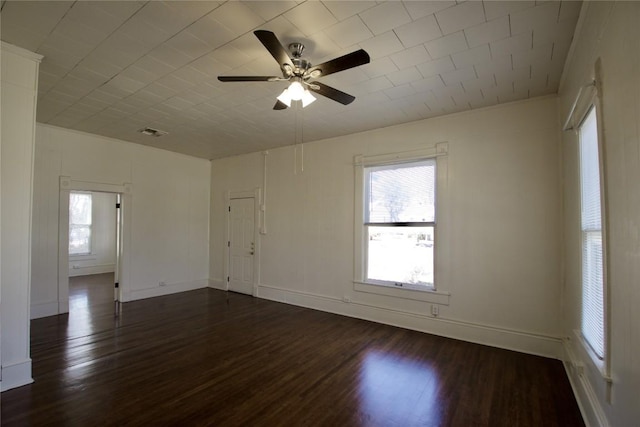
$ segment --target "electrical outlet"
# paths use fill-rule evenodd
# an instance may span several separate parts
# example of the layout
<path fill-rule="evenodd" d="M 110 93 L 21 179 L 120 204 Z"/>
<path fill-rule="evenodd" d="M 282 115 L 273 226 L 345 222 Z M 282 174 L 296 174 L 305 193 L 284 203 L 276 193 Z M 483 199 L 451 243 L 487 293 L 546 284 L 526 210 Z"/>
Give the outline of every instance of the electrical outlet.
<path fill-rule="evenodd" d="M 433 305 L 432 303 L 431 308 L 431 314 L 433 317 L 437 317 L 439 314 L 439 309 L 438 305 Z"/>
<path fill-rule="evenodd" d="M 159 284 L 159 286 L 165 286 L 168 284 L 164 281 L 160 281 Z"/>

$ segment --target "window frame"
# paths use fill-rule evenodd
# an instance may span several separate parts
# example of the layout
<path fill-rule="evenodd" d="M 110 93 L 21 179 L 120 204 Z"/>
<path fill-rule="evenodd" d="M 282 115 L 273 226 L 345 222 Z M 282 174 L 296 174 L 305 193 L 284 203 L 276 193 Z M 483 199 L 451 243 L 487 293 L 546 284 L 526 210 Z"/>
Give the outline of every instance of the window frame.
<path fill-rule="evenodd" d="M 581 297 L 580 310 L 580 328 L 575 333 L 589 357 L 605 379 L 609 380 L 610 340 L 610 326 L 608 305 L 609 297 L 608 262 L 608 233 L 606 185 L 605 161 L 602 126 L 602 117 L 598 97 L 595 93 L 586 104 L 575 129 L 577 141 L 578 175 L 578 182 L 580 189 L 579 217 L 580 279 L 580 293 Z M 601 357 L 583 334 L 584 274 L 584 261 L 585 241 L 584 236 L 588 231 L 583 229 L 582 222 L 583 199 L 582 190 L 583 180 L 582 149 L 581 128 L 592 111 L 596 124 L 596 131 L 598 158 L 599 187 L 602 255 L 602 267 L 603 343 L 603 353 Z"/>
<path fill-rule="evenodd" d="M 354 291 L 382 295 L 399 298 L 424 301 L 448 305 L 450 294 L 446 291 L 448 280 L 448 270 L 445 266 L 448 262 L 447 258 L 438 255 L 448 252 L 448 245 L 446 239 L 448 224 L 443 213 L 447 211 L 446 200 L 448 142 L 441 142 L 426 148 L 395 153 L 365 156 L 360 154 L 354 158 L 355 174 L 354 244 Z M 365 222 L 366 195 L 365 186 L 365 167 L 380 166 L 418 162 L 435 158 L 436 164 L 435 191 L 436 197 L 436 211 L 433 223 L 434 229 L 434 279 L 433 288 L 421 285 L 407 286 L 396 286 L 391 282 L 371 280 L 367 280 L 368 257 L 367 226 Z"/>
<path fill-rule="evenodd" d="M 70 191 L 69 196 L 70 200 L 74 194 L 78 194 L 82 195 L 89 196 L 90 200 L 91 208 L 91 224 L 72 224 L 72 216 L 70 211 L 69 213 L 69 247 L 68 252 L 70 258 L 76 259 L 93 255 L 93 224 L 94 220 L 93 215 L 94 210 L 93 207 L 93 195 L 91 192 L 81 191 Z M 72 229 L 74 225 L 77 225 L 89 228 L 88 252 L 76 253 L 71 253 L 70 242 L 71 242 L 70 235 Z M 71 199 L 70 201 L 70 207 L 71 205 Z"/>

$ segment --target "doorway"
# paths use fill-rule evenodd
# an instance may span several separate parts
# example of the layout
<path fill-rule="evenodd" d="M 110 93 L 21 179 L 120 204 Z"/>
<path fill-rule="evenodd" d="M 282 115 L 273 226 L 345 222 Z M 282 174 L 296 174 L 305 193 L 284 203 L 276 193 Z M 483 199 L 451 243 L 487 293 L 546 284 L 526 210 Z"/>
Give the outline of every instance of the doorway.
<path fill-rule="evenodd" d="M 112 301 L 123 302 L 128 300 L 129 291 L 128 282 L 128 264 L 126 256 L 130 240 L 131 210 L 127 207 L 131 205 L 132 193 L 132 184 L 121 185 L 75 181 L 68 177 L 60 177 L 59 209 L 58 266 L 58 314 L 68 313 L 70 308 L 70 279 L 76 282 L 80 280 L 74 272 L 80 270 L 84 273 L 96 273 L 102 276 L 93 278 L 92 282 L 106 280 L 110 282 L 110 291 L 102 291 L 103 297 Z M 76 233 L 70 238 L 70 232 L 76 225 L 81 228 L 89 222 L 87 218 L 74 225 L 70 220 L 70 207 L 71 193 L 78 193 L 94 195 L 104 195 L 108 205 L 101 210 L 109 209 L 110 224 L 108 228 L 114 233 L 109 238 L 113 252 L 111 256 L 112 263 L 104 272 L 105 261 L 100 259 L 96 246 L 82 239 L 83 233 Z M 91 297 L 88 295 L 73 295 L 75 305 L 91 304 Z M 76 252 L 70 255 L 70 249 L 73 245 Z M 89 263 L 82 260 L 94 262 L 93 266 Z M 89 286 L 89 282 L 80 286 Z"/>
<path fill-rule="evenodd" d="M 255 197 L 239 197 L 229 199 L 228 232 L 228 273 L 227 278 L 229 291 L 237 292 L 250 295 L 255 295 L 255 260 L 256 254 Z"/>
<path fill-rule="evenodd" d="M 115 288 L 117 281 L 117 267 L 119 263 L 119 255 L 118 246 L 120 239 L 120 203 L 121 195 L 117 193 L 86 191 L 70 191 L 69 198 L 69 308 L 70 312 L 77 310 L 89 311 L 92 307 L 111 303 L 118 298 Z"/>

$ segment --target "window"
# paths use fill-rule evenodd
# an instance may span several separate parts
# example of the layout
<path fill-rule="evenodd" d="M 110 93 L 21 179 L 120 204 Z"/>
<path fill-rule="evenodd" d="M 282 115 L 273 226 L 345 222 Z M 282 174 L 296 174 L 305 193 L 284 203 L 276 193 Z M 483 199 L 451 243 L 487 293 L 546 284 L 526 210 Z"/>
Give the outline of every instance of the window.
<path fill-rule="evenodd" d="M 89 193 L 71 192 L 69 203 L 69 255 L 85 255 L 91 253 L 92 217 L 92 195 Z"/>
<path fill-rule="evenodd" d="M 600 167 L 598 148 L 598 134 L 596 110 L 592 106 L 579 128 L 581 199 L 582 261 L 582 313 L 581 330 L 583 337 L 597 357 L 602 360 L 605 355 L 604 290 L 603 232 L 602 234 Z"/>
<path fill-rule="evenodd" d="M 364 281 L 368 283 L 414 289 L 434 289 L 434 252 L 436 225 L 436 159 L 432 158 L 409 162 L 368 166 L 364 168 L 364 244 L 365 256 Z"/>

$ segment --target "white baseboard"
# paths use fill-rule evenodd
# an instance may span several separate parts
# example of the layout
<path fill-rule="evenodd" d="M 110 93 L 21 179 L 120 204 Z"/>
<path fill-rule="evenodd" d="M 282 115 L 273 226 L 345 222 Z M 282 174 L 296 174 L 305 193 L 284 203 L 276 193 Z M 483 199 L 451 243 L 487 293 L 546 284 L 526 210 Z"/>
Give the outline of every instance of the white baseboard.
<path fill-rule="evenodd" d="M 215 289 L 226 291 L 228 290 L 227 282 L 223 280 L 217 279 L 212 279 L 210 278 L 208 282 L 208 287 Z"/>
<path fill-rule="evenodd" d="M 5 391 L 25 385 L 33 383 L 32 374 L 31 358 L 20 362 L 2 366 L 2 379 L 0 382 L 0 391 L 4 392 Z"/>
<path fill-rule="evenodd" d="M 470 342 L 551 358 L 560 359 L 562 355 L 562 343 L 560 338 L 538 334 L 449 319 L 437 318 L 418 313 L 400 311 L 389 308 L 351 302 L 344 302 L 340 299 L 289 290 L 261 284 L 258 289 L 258 297 L 271 300 L 376 322 Z"/>
<path fill-rule="evenodd" d="M 209 287 L 209 280 L 207 279 L 193 281 L 172 284 L 168 284 L 164 286 L 159 286 L 151 288 L 136 290 L 132 290 L 126 300 L 122 300 L 125 302 L 160 296 L 199 289 Z"/>
<path fill-rule="evenodd" d="M 58 301 L 54 301 L 50 302 L 31 304 L 30 315 L 32 319 L 36 319 L 56 315 L 60 313 L 58 312 L 59 306 Z"/>
<path fill-rule="evenodd" d="M 82 266 L 75 268 L 70 268 L 68 276 L 70 277 L 74 277 L 88 275 L 108 273 L 113 273 L 115 270 L 115 264 L 103 264 L 105 265 Z"/>
<path fill-rule="evenodd" d="M 566 372 L 585 423 L 587 427 L 609 427 L 610 425 L 599 401 L 591 385 L 585 375 L 585 364 L 577 357 L 575 352 L 571 348 L 571 344 L 569 340 L 564 340 L 563 345 L 564 354 L 563 359 Z"/>

